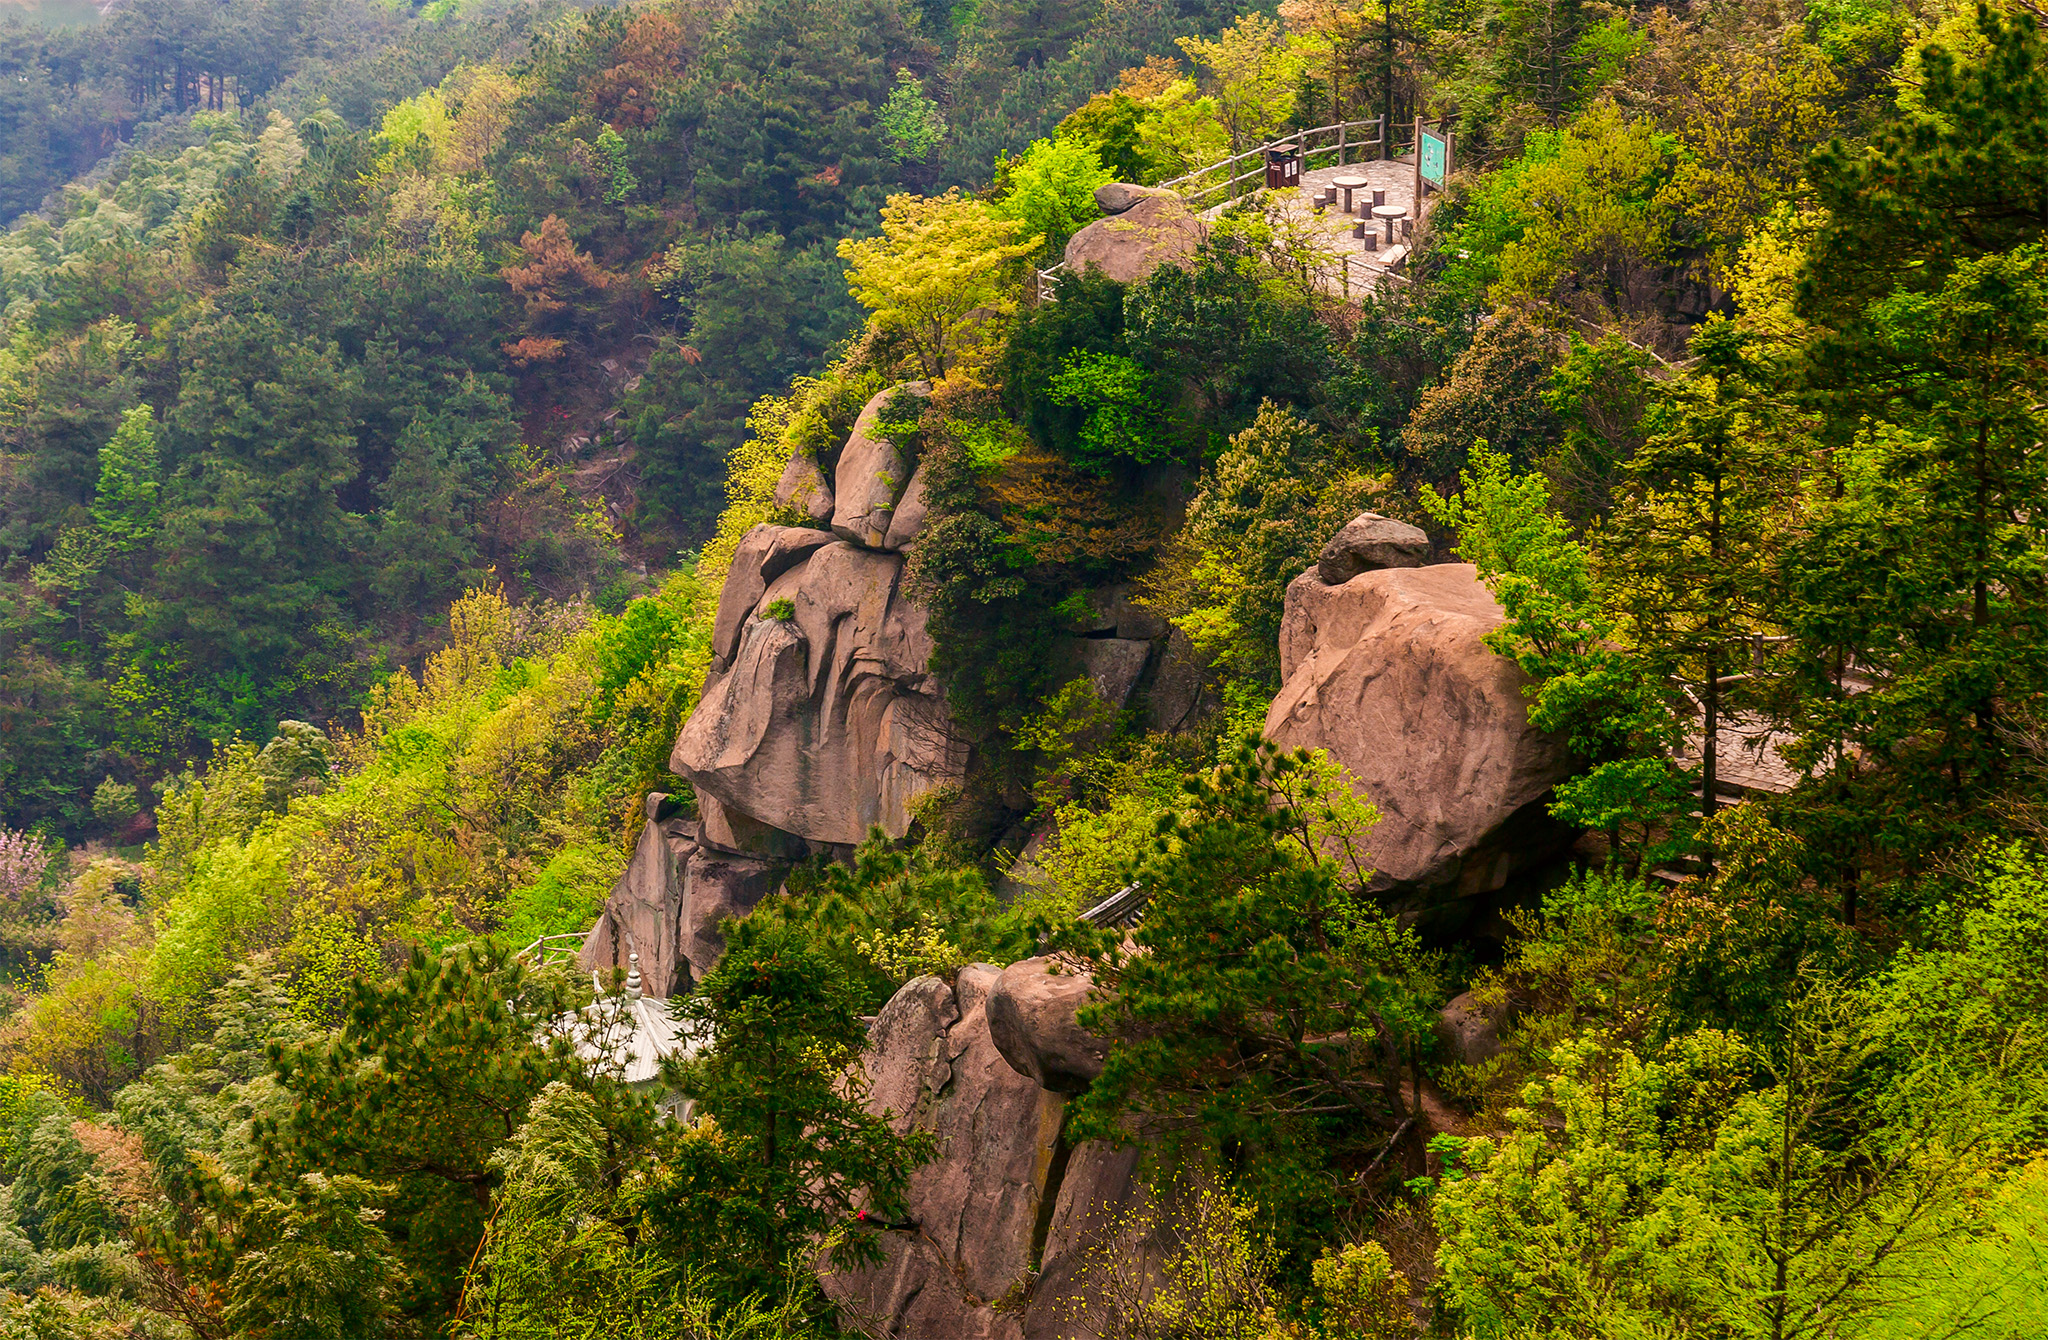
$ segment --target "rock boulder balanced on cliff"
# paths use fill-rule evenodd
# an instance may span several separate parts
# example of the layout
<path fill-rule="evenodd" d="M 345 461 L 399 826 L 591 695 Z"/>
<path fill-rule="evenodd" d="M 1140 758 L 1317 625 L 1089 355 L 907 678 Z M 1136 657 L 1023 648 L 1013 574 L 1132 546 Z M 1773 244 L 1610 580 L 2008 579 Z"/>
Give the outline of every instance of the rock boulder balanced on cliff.
<path fill-rule="evenodd" d="M 1077 1016 L 1092 994 L 1093 978 L 1086 972 L 1062 971 L 1054 960 L 1041 957 L 1017 962 L 1004 969 L 994 985 L 987 1004 L 988 1024 L 995 1047 L 1013 1069 L 1050 1091 L 1080 1094 L 1103 1071 L 1109 1040 L 1082 1027 Z"/>
<path fill-rule="evenodd" d="M 1078 273 L 1093 269 L 1120 283 L 1141 283 L 1163 264 L 1181 264 L 1193 258 L 1203 238 L 1203 227 L 1175 192 L 1113 183 L 1097 190 L 1096 201 L 1112 215 L 1086 225 L 1074 234 L 1066 246 L 1063 259 L 1068 268 Z"/>
<path fill-rule="evenodd" d="M 1396 906 L 1456 920 L 1456 903 L 1499 889 L 1514 871 L 1550 858 L 1569 835 L 1544 813 L 1550 789 L 1572 771 L 1563 743 L 1528 724 L 1523 672 L 1482 642 L 1505 616 L 1470 564 L 1364 570 L 1333 586 L 1312 568 L 1288 587 L 1281 636 L 1283 688 L 1269 710 L 1263 733 L 1281 746 L 1326 750 L 1349 770 L 1382 816 L 1368 843 L 1378 868 L 1374 886 Z"/>

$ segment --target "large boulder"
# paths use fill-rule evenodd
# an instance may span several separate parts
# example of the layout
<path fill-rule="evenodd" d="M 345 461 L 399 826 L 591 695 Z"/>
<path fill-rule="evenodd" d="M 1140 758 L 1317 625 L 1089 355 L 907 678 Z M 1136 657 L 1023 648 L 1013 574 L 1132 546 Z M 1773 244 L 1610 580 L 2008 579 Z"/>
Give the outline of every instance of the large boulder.
<path fill-rule="evenodd" d="M 806 450 L 792 454 L 778 482 L 775 497 L 778 507 L 796 507 L 818 525 L 829 525 L 835 510 L 834 492 L 815 458 Z"/>
<path fill-rule="evenodd" d="M 1077 1095 L 1101 1074 L 1107 1054 L 1108 1040 L 1081 1027 L 1076 1014 L 1087 1003 L 1094 983 L 1091 974 L 1061 969 L 1054 959 L 1039 957 L 1009 965 L 996 982 L 987 1005 L 990 1032 L 997 1049 L 1012 1067 L 1048 1090 Z"/>
<path fill-rule="evenodd" d="M 1496 1007 L 1482 1004 L 1470 990 L 1455 996 L 1440 1010 L 1435 1032 L 1448 1057 L 1467 1065 L 1479 1065 L 1499 1054 L 1502 1046 L 1501 1029 L 1515 1020 L 1519 1012 L 1512 998 Z"/>
<path fill-rule="evenodd" d="M 1068 242 L 1064 255 L 1065 264 L 1077 274 L 1093 269 L 1120 283 L 1142 282 L 1163 264 L 1183 264 L 1193 257 L 1203 237 L 1203 227 L 1177 195 L 1157 192 L 1137 199 L 1121 212 L 1083 227 Z"/>
<path fill-rule="evenodd" d="M 872 1268 L 826 1274 L 826 1292 L 872 1333 L 932 1340 L 1075 1340 L 1101 1331 L 1077 1295 L 1085 1291 L 1084 1272 L 1110 1256 L 1155 1263 L 1173 1225 L 1154 1215 L 1137 1171 L 1139 1150 L 1090 1142 L 1074 1146 L 1065 1139 L 1066 1098 L 1017 1073 L 997 1050 L 987 1014 L 1000 989 L 999 971 L 988 964 L 962 968 L 952 987 L 937 977 L 918 978 L 900 989 L 871 1025 L 866 1059 L 869 1110 L 892 1113 L 898 1130 L 930 1130 L 939 1145 L 936 1159 L 912 1174 L 905 1199 L 912 1228 L 882 1235 L 883 1262 Z"/>
<path fill-rule="evenodd" d="M 1289 584 L 1280 639 L 1284 685 L 1265 719 L 1265 737 L 1287 748 L 1324 749 L 1349 769 L 1382 816 L 1368 841 L 1378 871 L 1374 887 L 1408 910 L 1432 909 L 1499 889 L 1516 869 L 1549 858 L 1569 835 L 1546 819 L 1543 806 L 1552 787 L 1572 771 L 1564 742 L 1528 725 L 1523 672 L 1482 643 L 1505 616 L 1469 564 L 1368 571 L 1332 587 L 1313 569 Z"/>
<path fill-rule="evenodd" d="M 1367 511 L 1350 520 L 1321 550 L 1316 570 L 1324 585 L 1340 586 L 1361 572 L 1394 568 L 1425 566 L 1432 552 L 1428 536 L 1417 527 Z"/>
<path fill-rule="evenodd" d="M 899 592 L 903 556 L 834 541 L 766 585 L 739 629 L 727 668 L 708 675 L 702 699 L 678 738 L 670 767 L 730 810 L 814 843 L 857 845 L 875 823 L 900 837 L 917 797 L 963 777 L 967 758 L 936 679 L 926 670 L 932 649 L 923 611 Z M 769 617 L 781 600 L 788 600 L 788 618 Z"/>
<path fill-rule="evenodd" d="M 922 381 L 884 389 L 870 399 L 859 414 L 837 461 L 831 529 L 840 538 L 870 547 L 884 546 L 897 502 L 908 485 L 911 468 L 896 445 L 879 431 L 880 420 L 891 404 L 901 396 L 928 397 L 931 388 Z"/>
<path fill-rule="evenodd" d="M 1173 194 L 1160 188 L 1111 181 L 1095 189 L 1094 196 L 1095 201 L 1104 214 L 1113 215 L 1124 213 L 1142 200 L 1156 196 Z"/>
<path fill-rule="evenodd" d="M 893 550 L 904 550 L 915 540 L 923 525 L 927 513 L 924 466 L 922 461 L 913 471 L 909 482 L 893 511 L 883 547 Z"/>

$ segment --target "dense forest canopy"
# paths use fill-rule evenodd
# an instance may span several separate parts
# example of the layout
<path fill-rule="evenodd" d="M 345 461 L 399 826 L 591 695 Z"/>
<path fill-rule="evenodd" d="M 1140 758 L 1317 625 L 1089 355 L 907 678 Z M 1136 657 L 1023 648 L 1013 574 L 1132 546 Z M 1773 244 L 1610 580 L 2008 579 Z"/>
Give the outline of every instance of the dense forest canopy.
<path fill-rule="evenodd" d="M 1140 1288 L 1107 1263 L 1085 1282 L 1101 1335 L 1316 1340 L 1403 1336 L 2024 1337 L 2048 1333 L 2048 698 L 2048 343 L 2048 47 L 2026 3 L 1062 0 L 433 0 L 129 0 L 71 27 L 0 13 L 0 1050 L 0 1337 L 825 1336 L 863 1327 L 818 1281 L 880 1259 L 920 1166 L 962 1156 L 870 1104 L 866 1022 L 907 983 L 1050 952 L 1096 987 L 1077 1024 L 1103 1040 L 1102 1073 L 1066 1099 L 1056 1144 L 1135 1142 L 1180 1238 Z M 647 828 L 699 810 L 670 749 L 721 666 L 719 593 L 752 527 L 815 524 L 781 482 L 837 451 L 872 402 L 871 435 L 916 462 L 925 514 L 902 573 L 970 765 L 895 839 L 812 845 L 674 1006 L 697 1051 L 632 1085 L 607 1025 L 630 992 L 520 948 L 589 928 Z M 1484 644 L 1525 676 L 1527 717 L 1571 759 L 1543 809 L 1573 840 L 1561 859 L 1461 926 L 1387 903 L 1369 854 L 1378 812 L 1332 755 L 1257 741 L 1286 675 L 1290 586 L 1362 511 L 1412 524 L 1435 561 L 1469 563 L 1505 617 Z M 1184 252 L 1128 281 L 1055 267 L 1111 182 L 1151 187 L 1301 129 L 1372 118 L 1454 132 L 1455 169 L 1388 279 L 1344 284 L 1287 193 L 1250 191 L 1205 214 Z M 1188 712 L 1169 726 L 1099 692 L 1075 648 L 1102 629 L 1106 592 L 1189 668 Z M 1783 787 L 1740 789 L 1727 722 L 1768 737 Z M 1498 1035 L 1483 1057 L 1444 1031 L 1453 997 Z M 1130 889 L 1150 900 L 1135 930 L 1077 914 Z"/>

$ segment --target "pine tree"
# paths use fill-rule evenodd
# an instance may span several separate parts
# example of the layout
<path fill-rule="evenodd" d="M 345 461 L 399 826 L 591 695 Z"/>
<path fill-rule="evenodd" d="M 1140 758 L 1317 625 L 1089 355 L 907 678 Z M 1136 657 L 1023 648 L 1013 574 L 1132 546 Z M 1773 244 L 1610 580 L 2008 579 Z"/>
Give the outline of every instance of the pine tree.
<path fill-rule="evenodd" d="M 1653 434 L 1626 466 L 1624 488 L 1595 539 L 1604 604 L 1620 616 L 1619 632 L 1651 676 L 1696 685 L 1700 748 L 1697 779 L 1703 815 L 1711 815 L 1719 800 L 1721 734 L 1729 715 L 1728 693 L 1755 669 L 1757 638 L 1771 631 L 1772 554 L 1797 477 L 1796 463 L 1780 431 L 1792 420 L 1760 387 L 1773 369 L 1752 365 L 1744 356 L 1740 330 L 1718 320 L 1701 327 L 1692 344 L 1702 367 L 1669 394 L 1653 415 Z"/>
<path fill-rule="evenodd" d="M 281 1187 L 309 1171 L 363 1178 L 395 1188 L 384 1218 L 385 1230 L 411 1278 L 403 1309 L 414 1318 L 440 1319 L 456 1304 L 465 1267 L 477 1247 L 501 1170 L 492 1157 L 516 1133 L 537 1093 L 557 1079 L 594 1096 L 612 1140 L 643 1141 L 651 1116 L 633 1096 L 592 1077 L 575 1054 L 572 1038 L 547 1027 L 581 1003 L 570 978 L 529 971 L 502 946 L 486 943 L 458 947 L 431 961 L 418 950 L 394 982 L 356 981 L 347 1021 L 332 1037 L 304 1047 L 273 1047 L 270 1060 L 276 1081 L 294 1100 L 286 1119 L 260 1122 L 255 1133 L 263 1156 L 254 1181 Z"/>
<path fill-rule="evenodd" d="M 802 1269 L 821 1242 L 834 1262 L 864 1265 L 881 1259 L 872 1223 L 900 1220 L 910 1174 L 936 1153 L 929 1133 L 896 1134 L 890 1116 L 868 1113 L 859 1061 L 868 1033 L 859 1015 L 862 993 L 833 954 L 801 926 L 751 921 L 732 923 L 725 957 L 676 1011 L 692 1035 L 710 1039 L 705 1051 L 671 1067 L 670 1084 L 693 1099 L 708 1125 L 681 1142 L 642 1200 L 672 1254 L 721 1281 L 725 1294 L 774 1296 L 791 1268 Z"/>
<path fill-rule="evenodd" d="M 1083 1025 L 1111 1039 L 1103 1072 L 1073 1104 L 1071 1137 L 1125 1141 L 1146 1124 L 1198 1160 L 1215 1157 L 1244 1193 L 1293 1231 L 1370 1188 L 1372 1172 L 1417 1164 L 1424 1140 L 1411 1089 L 1431 1018 L 1429 973 L 1416 939 L 1372 900 L 1364 837 L 1379 817 L 1327 755 L 1286 754 L 1269 743 L 1245 741 L 1210 774 L 1188 778 L 1180 812 L 1159 816 L 1156 850 L 1130 877 L 1151 896 L 1136 931 L 1069 927 L 1066 941 L 1092 971 L 1098 995 L 1080 1014 Z"/>

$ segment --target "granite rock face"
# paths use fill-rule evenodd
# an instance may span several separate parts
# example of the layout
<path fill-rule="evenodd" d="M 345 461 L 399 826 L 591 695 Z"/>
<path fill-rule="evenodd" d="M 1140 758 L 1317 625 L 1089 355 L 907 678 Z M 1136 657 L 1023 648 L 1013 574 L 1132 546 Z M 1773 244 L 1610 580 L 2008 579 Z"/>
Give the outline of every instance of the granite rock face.
<path fill-rule="evenodd" d="M 1352 519 L 1321 549 L 1316 570 L 1324 585 L 1339 586 L 1362 572 L 1392 568 L 1419 567 L 1427 563 L 1432 550 L 1427 535 L 1417 527 L 1367 511 Z"/>
<path fill-rule="evenodd" d="M 682 910 L 685 867 L 698 848 L 697 823 L 686 818 L 655 819 L 669 797 L 655 792 L 646 798 L 648 817 L 629 865 L 611 891 L 598 920 L 587 935 L 578 963 L 583 971 L 627 968 L 629 955 L 638 952 L 645 993 L 664 997 L 686 988 L 692 977 L 683 949 Z"/>
<path fill-rule="evenodd" d="M 689 987 L 703 978 L 717 963 L 726 947 L 721 927 L 726 920 L 742 918 L 779 887 L 789 863 L 737 855 L 702 846 L 692 854 L 686 867 L 680 928 L 682 957 L 690 975 Z"/>
<path fill-rule="evenodd" d="M 913 472 L 901 498 L 896 503 L 882 547 L 894 550 L 904 550 L 915 540 L 923 525 L 927 510 L 924 483 L 926 474 L 921 462 Z"/>
<path fill-rule="evenodd" d="M 1374 887 L 1408 910 L 1430 909 L 1499 889 L 1514 870 L 1548 858 L 1568 835 L 1543 813 L 1549 791 L 1572 770 L 1563 742 L 1528 725 L 1523 672 L 1481 642 L 1505 617 L 1470 565 L 1450 564 L 1364 572 L 1332 587 L 1312 568 L 1288 586 L 1280 641 L 1284 684 L 1265 721 L 1265 736 L 1285 747 L 1323 748 L 1347 767 L 1383 817 L 1368 841 L 1378 869 Z"/>
<path fill-rule="evenodd" d="M 963 776 L 967 759 L 936 681 L 926 668 L 932 651 L 922 611 L 899 592 L 903 556 L 833 541 L 766 584 L 746 615 L 733 620 L 721 599 L 720 626 L 737 626 L 730 656 L 709 675 L 702 699 L 678 738 L 670 767 L 729 810 L 814 843 L 857 844 L 876 823 L 898 837 L 909 827 L 909 807 L 920 795 Z M 768 610 L 787 599 L 789 618 L 769 617 Z"/>
<path fill-rule="evenodd" d="M 1077 274 L 1094 269 L 1121 283 L 1142 282 L 1162 265 L 1184 263 L 1194 256 L 1203 235 L 1203 227 L 1177 195 L 1169 192 L 1143 195 L 1116 214 L 1084 226 L 1069 240 L 1064 253 L 1065 264 Z"/>
<path fill-rule="evenodd" d="M 933 1340 L 1075 1340 L 1096 1333 L 1073 1300 L 1083 1268 L 1107 1245 L 1140 1261 L 1156 1254 L 1161 1228 L 1132 1231 L 1126 1212 L 1146 1207 L 1146 1193 L 1136 1179 L 1136 1151 L 1090 1143 L 1069 1147 L 1062 1137 L 1067 1098 L 1012 1070 L 992 1040 L 987 1014 L 1002 974 L 989 964 L 962 968 L 952 986 L 935 977 L 918 978 L 902 987 L 872 1024 L 866 1061 L 870 1110 L 894 1113 L 898 1130 L 923 1129 L 938 1137 L 939 1155 L 911 1177 L 906 1206 L 916 1228 L 882 1234 L 883 1262 L 874 1268 L 826 1275 L 826 1292 L 873 1333 Z"/>
<path fill-rule="evenodd" d="M 583 971 L 627 968 L 630 954 L 639 953 L 644 993 L 657 999 L 685 993 L 716 964 L 724 945 L 720 924 L 728 918 L 743 916 L 778 887 L 789 861 L 734 854 L 709 844 L 700 821 L 677 817 L 658 819 L 668 797 L 656 793 L 647 799 L 649 817 L 628 868 L 614 886 L 596 924 L 586 936 L 578 963 Z"/>
<path fill-rule="evenodd" d="M 743 621 L 754 612 L 767 585 L 835 538 L 826 530 L 765 525 L 754 526 L 741 538 L 722 588 L 713 637 L 713 655 L 729 658 L 735 648 Z"/>
<path fill-rule="evenodd" d="M 1127 706 L 1151 659 L 1153 647 L 1150 642 L 1113 637 L 1076 639 L 1075 646 L 1082 669 L 1104 701 L 1119 709 Z"/>

